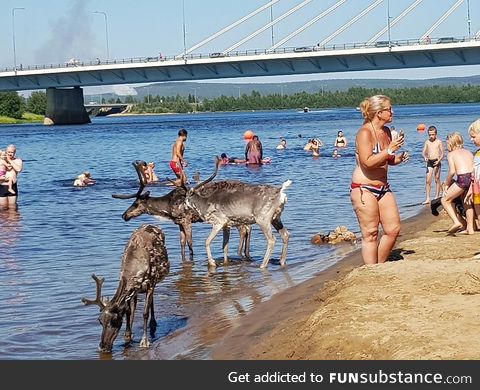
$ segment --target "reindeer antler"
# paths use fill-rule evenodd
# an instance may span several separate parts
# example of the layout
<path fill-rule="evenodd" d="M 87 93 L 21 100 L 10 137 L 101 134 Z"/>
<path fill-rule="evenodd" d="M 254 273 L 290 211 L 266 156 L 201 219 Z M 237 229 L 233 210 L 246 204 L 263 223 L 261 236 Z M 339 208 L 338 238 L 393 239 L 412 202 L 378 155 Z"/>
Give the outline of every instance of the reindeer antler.
<path fill-rule="evenodd" d="M 86 298 L 82 298 L 82 302 L 86 305 L 90 305 L 95 304 L 99 306 L 102 311 L 106 306 L 104 302 L 102 301 L 101 292 L 102 287 L 104 280 L 104 278 L 99 279 L 95 274 L 92 274 L 92 278 L 95 280 L 96 284 L 96 296 L 95 300 L 90 300 Z"/>
<path fill-rule="evenodd" d="M 194 191 L 198 189 L 208 183 L 214 179 L 218 172 L 219 167 L 221 160 L 218 156 L 216 156 L 215 161 L 216 163 L 215 170 L 211 176 L 205 180 L 198 184 L 193 188 Z"/>
<path fill-rule="evenodd" d="M 147 184 L 147 181 L 143 167 L 144 167 L 148 164 L 145 161 L 141 160 L 137 160 L 131 163 L 134 166 L 138 176 L 140 185 L 139 184 L 139 189 L 136 194 L 130 195 L 112 194 L 112 197 L 118 199 L 124 199 L 139 198 L 143 190 Z"/>

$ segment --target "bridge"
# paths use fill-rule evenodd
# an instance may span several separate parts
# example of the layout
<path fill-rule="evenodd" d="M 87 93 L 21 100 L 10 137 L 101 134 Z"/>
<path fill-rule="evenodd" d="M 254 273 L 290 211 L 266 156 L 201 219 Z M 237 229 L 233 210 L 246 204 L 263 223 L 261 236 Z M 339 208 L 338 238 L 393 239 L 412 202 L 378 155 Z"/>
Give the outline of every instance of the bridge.
<path fill-rule="evenodd" d="M 347 0 L 340 0 L 307 23 L 269 48 L 253 50 L 237 50 L 246 42 L 311 2 L 306 0 L 230 47 L 214 53 L 196 53 L 199 48 L 271 6 L 280 0 L 273 0 L 194 46 L 172 57 L 149 57 L 102 61 L 98 60 L 83 62 L 77 60 L 58 65 L 30 66 L 0 71 L 0 91 L 47 89 L 47 118 L 51 118 L 51 123 L 82 123 L 90 121 L 83 105 L 83 93 L 81 87 L 92 86 L 177 81 L 188 81 L 229 78 L 375 70 L 415 68 L 480 64 L 480 34 L 457 37 L 430 37 L 431 33 L 462 4 L 463 0 L 456 1 L 421 37 L 407 40 L 390 40 L 390 29 L 423 1 L 415 0 L 395 18 L 388 17 L 388 23 L 367 42 L 347 44 L 329 44 L 334 38 L 384 1 L 376 0 L 350 21 L 315 45 L 298 47 L 284 47 L 286 42 L 347 2 Z M 377 40 L 387 33 L 389 40 Z"/>

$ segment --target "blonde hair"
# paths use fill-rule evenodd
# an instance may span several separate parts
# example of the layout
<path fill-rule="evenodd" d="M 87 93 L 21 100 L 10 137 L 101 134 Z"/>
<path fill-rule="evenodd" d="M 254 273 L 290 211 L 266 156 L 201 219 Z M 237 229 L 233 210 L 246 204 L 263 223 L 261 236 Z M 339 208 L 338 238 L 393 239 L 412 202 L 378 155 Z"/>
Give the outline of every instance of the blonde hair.
<path fill-rule="evenodd" d="M 447 141 L 446 139 L 447 146 L 449 146 L 451 150 L 453 150 L 463 148 L 464 144 L 464 141 L 462 135 L 458 132 L 454 132 L 447 135 Z"/>
<path fill-rule="evenodd" d="M 472 123 L 469 127 L 468 131 L 469 135 L 474 134 L 479 134 L 480 132 L 480 119 L 478 119 Z"/>
<path fill-rule="evenodd" d="M 386 103 L 391 103 L 391 99 L 384 95 L 375 95 L 368 98 L 366 98 L 361 102 L 359 106 L 365 123 L 372 121 L 376 114 L 378 112 L 386 107 Z"/>

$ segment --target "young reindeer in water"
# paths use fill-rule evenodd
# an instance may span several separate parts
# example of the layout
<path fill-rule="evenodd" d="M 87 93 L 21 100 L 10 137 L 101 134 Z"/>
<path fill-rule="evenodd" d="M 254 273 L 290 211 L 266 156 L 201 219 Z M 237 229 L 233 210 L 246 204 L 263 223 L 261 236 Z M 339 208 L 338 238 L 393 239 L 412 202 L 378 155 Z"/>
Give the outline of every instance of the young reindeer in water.
<path fill-rule="evenodd" d="M 132 328 L 138 293 L 146 293 L 145 304 L 143 314 L 143 337 L 139 345 L 146 348 L 150 345 L 147 335 L 147 324 L 150 314 L 150 332 L 154 333 L 157 325 L 154 314 L 154 308 L 153 295 L 156 284 L 165 278 L 169 271 L 170 266 L 167 253 L 164 234 L 158 226 L 144 224 L 134 231 L 126 245 L 122 259 L 119 284 L 116 293 L 110 301 L 101 299 L 101 290 L 104 279 L 99 279 L 94 273 L 92 277 L 96 283 L 96 297 L 93 301 L 82 297 L 82 302 L 86 305 L 97 304 L 100 308 L 99 321 L 103 328 L 99 348 L 100 352 L 111 352 L 113 344 L 121 328 L 124 316 L 126 316 L 126 328 L 124 338 L 126 342 L 132 342 Z"/>
<path fill-rule="evenodd" d="M 147 164 L 144 161 L 138 160 L 132 163 L 136 171 L 139 178 L 139 189 L 135 195 L 119 195 L 115 194 L 111 196 L 118 199 L 130 199 L 135 198 L 133 204 L 123 213 L 122 218 L 126 221 L 139 216 L 143 214 L 147 214 L 167 219 L 178 225 L 180 230 L 180 243 L 182 260 L 185 260 L 185 249 L 188 243 L 190 259 L 193 259 L 192 223 L 203 222 L 203 220 L 195 210 L 187 206 L 186 201 L 186 196 L 187 190 L 184 186 L 175 188 L 165 195 L 160 197 L 156 197 L 150 196 L 150 191 L 142 192 L 147 184 L 143 167 Z M 240 240 L 237 254 L 241 257 L 243 252 L 246 258 L 250 258 L 250 226 L 242 226 L 237 226 L 240 236 Z M 224 232 L 224 248 L 228 248 L 229 227 L 225 227 Z M 226 254 L 223 261 L 229 261 Z"/>

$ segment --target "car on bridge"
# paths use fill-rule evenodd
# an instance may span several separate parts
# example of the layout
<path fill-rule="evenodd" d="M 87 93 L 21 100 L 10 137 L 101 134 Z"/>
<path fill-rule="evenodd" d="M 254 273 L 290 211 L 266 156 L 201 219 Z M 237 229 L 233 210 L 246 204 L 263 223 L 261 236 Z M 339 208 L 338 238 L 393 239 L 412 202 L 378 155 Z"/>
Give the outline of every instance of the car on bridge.
<path fill-rule="evenodd" d="M 377 47 L 389 47 L 398 46 L 397 42 L 385 40 L 383 41 L 379 41 L 375 42 L 374 46 Z"/>
<path fill-rule="evenodd" d="M 226 57 L 227 55 L 227 54 L 220 52 L 213 52 L 215 53 L 210 53 L 210 58 L 219 58 Z"/>
<path fill-rule="evenodd" d="M 460 42 L 463 40 L 453 37 L 440 37 L 436 42 L 437 44 L 448 43 L 453 43 Z"/>
<path fill-rule="evenodd" d="M 313 48 L 311 47 L 297 47 L 292 50 L 296 53 L 305 52 L 312 52 L 313 50 Z"/>

